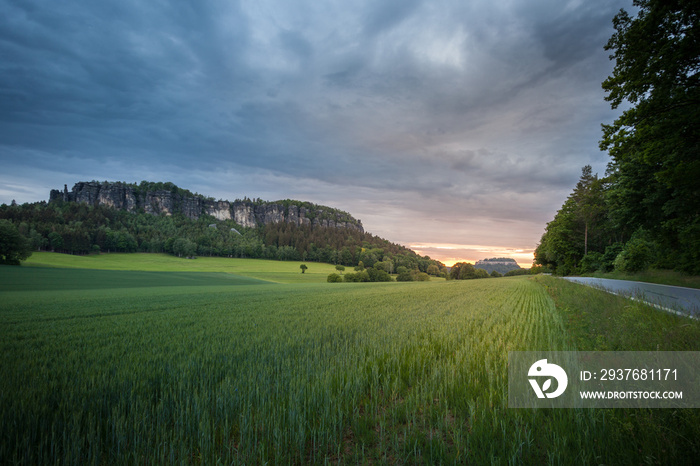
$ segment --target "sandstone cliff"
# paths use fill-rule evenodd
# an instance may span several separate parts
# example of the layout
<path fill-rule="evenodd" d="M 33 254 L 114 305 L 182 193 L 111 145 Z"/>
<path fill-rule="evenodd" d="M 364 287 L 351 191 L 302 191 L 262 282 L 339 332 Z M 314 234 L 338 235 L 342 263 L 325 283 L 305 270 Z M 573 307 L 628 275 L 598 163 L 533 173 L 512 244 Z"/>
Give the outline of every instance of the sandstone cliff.
<path fill-rule="evenodd" d="M 59 201 L 84 203 L 95 206 L 100 205 L 133 212 L 141 210 L 154 215 L 166 215 L 181 214 L 194 220 L 203 215 L 210 215 L 219 220 L 232 220 L 242 226 L 250 228 L 270 223 L 286 222 L 298 225 L 309 225 L 351 229 L 364 232 L 361 222 L 343 211 L 306 202 L 286 200 L 273 202 L 245 200 L 228 201 L 222 200 L 217 201 L 179 188 L 171 183 L 153 183 L 143 182 L 139 185 L 119 182 L 92 182 L 77 182 L 69 192 L 66 184 L 63 190 L 51 190 L 49 202 Z"/>
<path fill-rule="evenodd" d="M 490 273 L 494 271 L 504 274 L 512 270 L 520 269 L 520 267 L 514 259 L 510 258 L 491 258 L 489 259 L 480 260 L 476 262 L 474 267 L 483 269 Z"/>

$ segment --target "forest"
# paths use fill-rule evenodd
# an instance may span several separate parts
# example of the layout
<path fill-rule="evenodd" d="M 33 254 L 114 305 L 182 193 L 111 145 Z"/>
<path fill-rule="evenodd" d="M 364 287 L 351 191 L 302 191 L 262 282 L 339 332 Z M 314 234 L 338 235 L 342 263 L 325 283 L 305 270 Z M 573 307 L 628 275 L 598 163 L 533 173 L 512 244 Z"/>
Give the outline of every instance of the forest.
<path fill-rule="evenodd" d="M 206 214 L 195 221 L 182 215 L 155 215 L 142 212 L 129 212 L 105 206 L 56 200 L 49 203 L 41 202 L 0 206 L 0 218 L 10 221 L 27 241 L 32 250 L 45 250 L 74 254 L 85 254 L 107 252 L 141 252 L 168 253 L 182 257 L 213 256 L 299 261 L 324 262 L 356 267 L 361 261 L 368 268 L 379 262 L 388 263 L 391 273 L 401 266 L 426 273 L 431 265 L 444 270 L 444 264 L 424 256 L 417 255 L 414 251 L 371 234 L 353 229 L 306 225 L 299 226 L 284 222 L 272 223 L 254 228 L 245 228 L 230 220 L 220 221 Z"/>
<path fill-rule="evenodd" d="M 696 2 L 648 0 L 637 0 L 638 15 L 633 18 L 623 10 L 614 19 L 615 32 L 606 47 L 615 63 L 613 74 L 602 84 L 612 108 L 626 108 L 612 124 L 604 125 L 600 149 L 609 151 L 610 159 L 605 175 L 599 178 L 588 165 L 583 168 L 580 180 L 553 220 L 548 224 L 535 253 L 535 261 L 559 274 L 567 274 L 617 270 L 624 272 L 638 272 L 650 267 L 672 269 L 700 275 L 700 65 L 700 5 Z"/>

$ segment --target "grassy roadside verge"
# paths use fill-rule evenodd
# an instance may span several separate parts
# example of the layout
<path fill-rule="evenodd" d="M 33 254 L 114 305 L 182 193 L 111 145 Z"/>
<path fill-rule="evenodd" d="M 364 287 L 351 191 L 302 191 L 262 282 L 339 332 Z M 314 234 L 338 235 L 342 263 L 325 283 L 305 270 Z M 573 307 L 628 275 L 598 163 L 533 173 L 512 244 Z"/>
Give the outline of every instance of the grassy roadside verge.
<path fill-rule="evenodd" d="M 553 300 L 565 327 L 569 344 L 581 351 L 700 351 L 700 322 L 688 318 L 667 313 L 639 302 L 550 276 L 537 276 L 532 279 L 542 285 Z M 681 459 L 686 464 L 697 464 L 700 454 L 700 409 L 601 409 L 596 410 L 607 425 L 607 444 L 620 447 L 609 450 L 607 461 L 612 464 L 672 464 Z"/>
<path fill-rule="evenodd" d="M 537 276 L 532 279 L 545 287 L 563 318 L 571 344 L 581 351 L 700 351 L 700 322 L 661 311 L 643 303 L 550 276 Z"/>

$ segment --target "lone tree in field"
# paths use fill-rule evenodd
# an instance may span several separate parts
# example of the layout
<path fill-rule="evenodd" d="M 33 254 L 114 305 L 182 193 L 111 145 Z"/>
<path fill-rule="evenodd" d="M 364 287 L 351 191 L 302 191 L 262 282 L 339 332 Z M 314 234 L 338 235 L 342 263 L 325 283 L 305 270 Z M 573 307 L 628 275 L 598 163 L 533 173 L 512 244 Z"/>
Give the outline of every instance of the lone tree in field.
<path fill-rule="evenodd" d="M 337 265 L 336 264 L 335 269 L 342 274 L 344 272 L 345 268 L 343 265 Z"/>
<path fill-rule="evenodd" d="M 20 234 L 16 227 L 9 220 L 0 220 L 0 264 L 19 265 L 21 261 L 27 259 L 32 253 L 31 246 L 28 240 Z"/>
<path fill-rule="evenodd" d="M 302 275 L 303 273 L 304 275 L 305 271 L 309 268 L 304 264 L 301 264 L 300 267 Z"/>

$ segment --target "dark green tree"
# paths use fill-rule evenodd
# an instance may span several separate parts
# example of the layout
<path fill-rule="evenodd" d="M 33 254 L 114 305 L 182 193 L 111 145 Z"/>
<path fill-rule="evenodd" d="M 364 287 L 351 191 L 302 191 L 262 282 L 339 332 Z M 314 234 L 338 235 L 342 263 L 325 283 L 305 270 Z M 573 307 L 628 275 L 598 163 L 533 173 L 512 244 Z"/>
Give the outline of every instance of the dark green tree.
<path fill-rule="evenodd" d="M 30 232 L 29 239 L 33 250 L 40 250 L 48 244 L 48 240 L 35 230 L 33 228 Z"/>
<path fill-rule="evenodd" d="M 578 221 L 583 225 L 584 233 L 584 255 L 588 254 L 589 234 L 589 230 L 594 228 L 600 225 L 604 219 L 605 204 L 604 203 L 604 193 L 602 184 L 596 175 L 592 175 L 592 168 L 589 164 L 582 168 L 582 174 L 572 194 L 576 207 L 576 216 Z"/>
<path fill-rule="evenodd" d="M 308 268 L 309 267 L 304 264 L 302 264 L 300 265 L 301 273 L 304 274 L 305 272 Z"/>
<path fill-rule="evenodd" d="M 63 249 L 64 245 L 64 241 L 62 236 L 57 232 L 51 232 L 48 237 L 51 247 L 53 251 L 59 251 Z"/>
<path fill-rule="evenodd" d="M 385 282 L 392 281 L 392 279 L 388 272 L 382 269 L 373 267 L 366 269 L 366 273 L 367 273 L 371 282 Z"/>
<path fill-rule="evenodd" d="M 450 277 L 453 279 L 472 279 L 476 278 L 476 270 L 473 264 L 469 263 L 459 262 L 454 264 L 451 268 L 450 273 Z"/>
<path fill-rule="evenodd" d="M 18 230 L 12 222 L 4 219 L 0 221 L 0 264 L 19 265 L 21 260 L 25 260 L 32 255 L 32 251 L 31 244 L 25 237 L 20 234 Z"/>
<path fill-rule="evenodd" d="M 590 165 L 588 165 L 582 168 L 582 174 L 575 188 L 557 213 L 552 221 L 548 223 L 540 242 L 535 251 L 535 263 L 548 267 L 563 275 L 575 272 L 581 260 L 591 250 L 602 253 L 609 239 L 605 200 L 606 193 L 603 182 L 593 175 Z"/>
<path fill-rule="evenodd" d="M 180 257 L 192 257 L 196 255 L 197 245 L 192 241 L 186 238 L 177 238 L 173 243 L 173 253 Z"/>
<path fill-rule="evenodd" d="M 396 280 L 399 281 L 413 281 L 413 276 L 407 267 L 403 266 L 398 266 L 396 272 L 397 270 L 397 275 Z"/>
<path fill-rule="evenodd" d="M 673 259 L 674 265 L 689 271 L 700 272 L 700 143 L 700 3 L 696 0 L 635 0 L 634 5 L 640 10 L 634 19 L 623 9 L 613 20 L 615 30 L 606 47 L 615 63 L 613 74 L 602 84 L 608 94 L 606 98 L 614 110 L 622 105 L 629 106 L 611 125 L 603 125 L 603 138 L 599 146 L 608 151 L 612 159 L 607 170 L 612 182 L 609 197 L 611 215 L 617 230 L 625 233 L 628 238 L 641 227 L 648 231 L 668 257 Z"/>
<path fill-rule="evenodd" d="M 335 273 L 332 273 L 327 276 L 327 282 L 332 283 L 338 283 L 343 281 L 343 278 L 339 275 Z"/>

